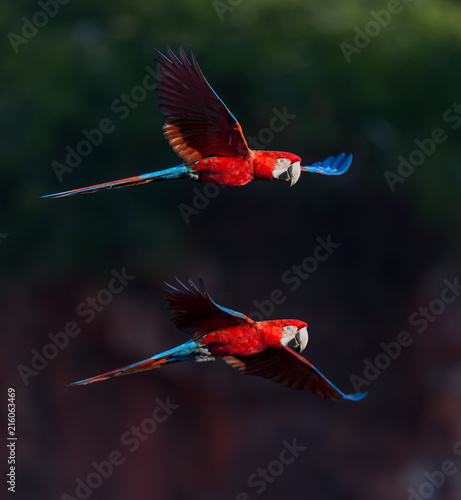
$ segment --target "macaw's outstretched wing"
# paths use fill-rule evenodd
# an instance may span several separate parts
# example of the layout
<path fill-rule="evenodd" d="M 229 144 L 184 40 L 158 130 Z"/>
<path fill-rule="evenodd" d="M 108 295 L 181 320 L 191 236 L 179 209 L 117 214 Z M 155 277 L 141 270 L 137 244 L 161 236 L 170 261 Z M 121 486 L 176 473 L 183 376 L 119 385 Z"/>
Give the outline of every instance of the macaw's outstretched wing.
<path fill-rule="evenodd" d="M 193 339 L 197 339 L 209 332 L 222 328 L 241 325 L 254 324 L 254 320 L 243 314 L 216 304 L 209 295 L 201 279 L 198 288 L 189 277 L 186 286 L 177 279 L 177 286 L 175 287 L 166 283 L 166 287 L 168 309 L 172 312 L 172 320 L 179 329 L 191 335 Z"/>
<path fill-rule="evenodd" d="M 249 149 L 239 123 L 208 83 L 201 70 L 192 51 L 190 53 L 191 63 L 188 59 L 181 45 L 179 45 L 179 59 L 167 45 L 166 49 L 167 57 L 157 50 L 159 58 L 158 63 L 159 75 L 158 73 L 156 92 L 158 96 L 159 109 L 165 116 L 164 134 L 172 148 L 182 159 L 186 165 L 211 156 L 220 156 L 235 157 L 248 155 Z"/>
<path fill-rule="evenodd" d="M 295 389 L 302 390 L 315 394 L 323 398 L 357 400 L 364 398 L 367 393 L 361 393 L 346 395 L 335 386 L 318 370 L 307 360 L 287 347 L 283 346 L 280 348 L 271 348 L 257 354 L 246 356 L 227 356 L 223 358 L 229 365 L 239 370 L 243 373 L 257 375 L 261 376 Z"/>
<path fill-rule="evenodd" d="M 337 157 L 331 156 L 322 161 L 314 163 L 313 165 L 307 166 L 301 166 L 301 171 L 316 173 L 327 175 L 341 175 L 345 173 L 348 169 L 352 161 L 352 155 L 350 154 L 346 156 L 345 153 L 340 153 Z"/>

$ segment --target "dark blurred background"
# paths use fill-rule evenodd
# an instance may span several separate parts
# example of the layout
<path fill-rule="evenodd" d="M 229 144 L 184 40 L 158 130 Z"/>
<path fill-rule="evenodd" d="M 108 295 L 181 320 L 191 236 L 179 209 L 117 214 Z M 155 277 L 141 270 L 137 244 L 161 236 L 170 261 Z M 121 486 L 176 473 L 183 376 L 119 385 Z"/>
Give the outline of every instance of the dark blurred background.
<path fill-rule="evenodd" d="M 17 391 L 16 499 L 263 499 L 396 500 L 411 498 L 459 499 L 461 495 L 461 313 L 456 280 L 460 274 L 461 154 L 461 5 L 452 1 L 304 1 L 220 0 L 57 2 L 1 4 L 2 47 L 0 115 L 1 182 L 0 187 L 1 370 L 2 422 L 6 422 L 8 386 Z M 355 155 L 350 171 L 340 178 L 305 174 L 293 188 L 279 181 L 221 190 L 179 181 L 53 200 L 38 199 L 42 195 L 165 168 L 181 163 L 163 137 L 154 91 L 142 87 L 148 72 L 155 71 L 154 48 L 177 47 L 193 48 L 210 84 L 238 118 L 247 137 L 262 141 L 265 148 L 295 152 L 307 164 L 344 151 Z M 255 377 L 243 377 L 223 363 L 180 365 L 84 387 L 70 388 L 65 384 L 146 358 L 188 340 L 170 321 L 164 306 L 163 282 L 188 276 L 203 279 L 216 302 L 247 313 L 265 309 L 267 318 L 296 318 L 309 322 L 310 342 L 304 355 L 344 391 L 369 390 L 362 402 L 331 402 Z M 69 148 L 75 149 L 105 119 L 111 120 L 112 132 L 93 135 L 95 144 L 78 165 L 56 175 L 56 162 L 64 165 Z M 321 237 L 340 245 L 295 287 L 293 266 L 307 265 Z M 133 277 L 119 294 L 104 293 L 115 271 Z M 279 304 L 266 302 L 276 288 L 285 300 Z M 290 115 L 283 127 L 273 118 L 284 111 Z M 106 304 L 88 305 L 92 296 Z"/>

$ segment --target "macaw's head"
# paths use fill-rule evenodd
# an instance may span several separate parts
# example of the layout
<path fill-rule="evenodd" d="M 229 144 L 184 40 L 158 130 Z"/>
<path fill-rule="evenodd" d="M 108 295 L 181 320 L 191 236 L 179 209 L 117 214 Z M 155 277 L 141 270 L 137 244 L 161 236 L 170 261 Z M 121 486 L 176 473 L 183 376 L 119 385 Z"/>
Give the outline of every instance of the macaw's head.
<path fill-rule="evenodd" d="M 273 179 L 288 181 L 290 181 L 290 186 L 294 185 L 299 179 L 301 172 L 301 158 L 294 154 L 286 152 L 270 151 L 252 151 L 252 161 L 255 178 L 268 180 Z"/>
<path fill-rule="evenodd" d="M 275 158 L 275 163 L 274 168 L 272 174 L 274 179 L 282 180 L 286 181 L 290 181 L 290 187 L 294 185 L 299 179 L 301 172 L 301 159 L 299 156 L 289 153 L 279 152 L 275 152 L 277 156 Z"/>
<path fill-rule="evenodd" d="M 282 320 L 282 337 L 281 344 L 290 348 L 294 350 L 299 353 L 303 351 L 307 345 L 308 341 L 308 332 L 306 323 L 298 320 Z"/>

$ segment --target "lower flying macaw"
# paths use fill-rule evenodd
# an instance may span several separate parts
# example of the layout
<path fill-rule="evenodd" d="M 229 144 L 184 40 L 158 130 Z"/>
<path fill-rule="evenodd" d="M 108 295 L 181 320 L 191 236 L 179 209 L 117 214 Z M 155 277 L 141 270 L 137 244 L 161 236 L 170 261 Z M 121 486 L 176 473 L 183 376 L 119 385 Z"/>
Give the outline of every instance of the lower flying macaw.
<path fill-rule="evenodd" d="M 201 280 L 199 289 L 189 278 L 187 287 L 178 280 L 177 288 L 167 284 L 167 302 L 173 321 L 178 328 L 192 336 L 192 339 L 179 346 L 137 363 L 112 371 L 70 384 L 71 385 L 84 385 L 114 377 L 157 368 L 169 363 L 191 360 L 200 362 L 214 360 L 221 357 L 231 366 L 246 374 L 259 375 L 295 389 L 305 390 L 325 398 L 338 399 L 361 400 L 367 393 L 344 394 L 303 357 L 298 354 L 304 350 L 308 341 L 307 323 L 297 320 L 281 320 L 255 321 L 243 314 L 216 304 L 207 292 Z"/>
<path fill-rule="evenodd" d="M 170 145 L 184 163 L 172 168 L 78 189 L 43 196 L 43 198 L 57 198 L 82 193 L 90 193 L 104 189 L 116 188 L 158 181 L 177 179 L 190 179 L 227 186 L 241 186 L 258 179 L 265 180 L 275 179 L 289 181 L 292 185 L 297 182 L 302 171 L 333 175 L 341 175 L 350 167 L 352 155 L 341 154 L 307 166 L 301 166 L 301 158 L 294 154 L 285 152 L 251 150 L 246 142 L 240 124 L 207 82 L 191 49 L 190 62 L 180 44 L 178 58 L 167 45 L 166 49 L 167 57 L 158 51 L 158 75 L 156 89 L 160 111 L 165 115 L 164 134 Z"/>

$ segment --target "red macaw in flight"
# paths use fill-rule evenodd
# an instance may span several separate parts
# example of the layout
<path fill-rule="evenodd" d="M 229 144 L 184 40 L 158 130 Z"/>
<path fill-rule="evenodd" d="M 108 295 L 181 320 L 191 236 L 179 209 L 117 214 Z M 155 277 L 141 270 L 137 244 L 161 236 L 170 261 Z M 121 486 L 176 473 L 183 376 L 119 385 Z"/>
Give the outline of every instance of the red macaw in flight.
<path fill-rule="evenodd" d="M 168 308 L 172 313 L 172 320 L 179 329 L 192 336 L 192 339 L 179 346 L 128 366 L 70 384 L 71 386 L 84 385 L 122 375 L 158 368 L 166 364 L 190 360 L 200 362 L 223 358 L 226 363 L 244 373 L 258 375 L 290 387 L 333 399 L 361 400 L 367 393 L 344 394 L 307 360 L 298 354 L 304 350 L 308 341 L 307 323 L 297 320 L 279 320 L 255 321 L 243 314 L 219 305 L 209 295 L 202 281 L 199 288 L 188 278 L 188 287 L 179 281 L 176 287 L 167 284 L 167 300 Z"/>
<path fill-rule="evenodd" d="M 302 171 L 331 175 L 341 175 L 350 167 L 352 155 L 341 154 L 307 166 L 301 166 L 301 158 L 294 154 L 285 152 L 251 150 L 246 142 L 240 124 L 207 82 L 191 49 L 190 62 L 180 44 L 178 58 L 167 45 L 166 49 L 167 57 L 158 51 L 158 77 L 156 89 L 160 111 L 165 115 L 164 134 L 170 145 L 184 163 L 172 168 L 78 189 L 47 195 L 41 198 L 55 198 L 158 181 L 177 179 L 190 179 L 227 186 L 241 186 L 258 179 L 263 180 L 277 179 L 287 181 L 292 185 L 297 182 Z"/>

